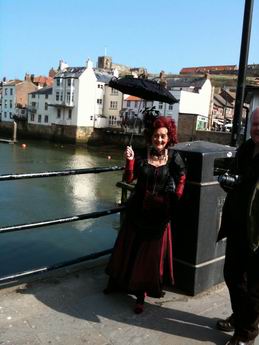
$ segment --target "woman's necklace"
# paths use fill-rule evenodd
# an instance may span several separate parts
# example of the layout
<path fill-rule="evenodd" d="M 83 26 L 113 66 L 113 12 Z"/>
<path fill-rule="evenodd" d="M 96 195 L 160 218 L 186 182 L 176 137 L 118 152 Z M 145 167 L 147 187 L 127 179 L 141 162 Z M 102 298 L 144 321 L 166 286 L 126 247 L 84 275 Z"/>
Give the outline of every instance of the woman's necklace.
<path fill-rule="evenodd" d="M 168 150 L 166 149 L 162 151 L 164 152 L 159 152 L 154 149 L 155 148 L 150 148 L 148 154 L 149 160 L 151 163 L 155 163 L 157 165 L 161 165 L 166 163 L 168 159 Z"/>

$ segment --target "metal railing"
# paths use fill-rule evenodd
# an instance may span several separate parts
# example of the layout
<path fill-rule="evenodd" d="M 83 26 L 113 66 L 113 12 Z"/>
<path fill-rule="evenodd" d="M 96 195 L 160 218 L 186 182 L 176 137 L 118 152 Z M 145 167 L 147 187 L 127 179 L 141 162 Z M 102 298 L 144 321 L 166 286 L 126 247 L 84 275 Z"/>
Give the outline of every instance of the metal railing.
<path fill-rule="evenodd" d="M 125 209 L 124 205 L 111 209 L 84 214 L 68 216 L 63 218 L 53 219 L 38 222 L 13 225 L 4 227 L 0 227 L 0 234 L 10 232 L 20 231 L 48 226 L 55 225 L 82 220 L 97 218 L 117 213 L 119 213 Z M 40 267 L 29 271 L 20 272 L 7 276 L 0 277 L 0 284 L 4 284 L 10 282 L 19 281 L 23 278 L 37 275 L 57 269 L 66 267 L 89 260 L 98 258 L 111 253 L 112 248 L 94 253 L 85 256 L 44 267 Z M 58 176 L 63 176 L 83 174 L 111 172 L 124 170 L 124 167 L 112 166 L 114 167 L 101 167 L 78 169 L 72 169 L 60 171 L 56 171 L 22 174 L 8 174 L 0 175 L 0 181 L 6 181 L 26 179 L 39 178 Z M 127 198 L 127 192 L 124 191 L 129 188 L 121 183 L 117 183 L 117 186 L 122 188 L 122 200 Z"/>

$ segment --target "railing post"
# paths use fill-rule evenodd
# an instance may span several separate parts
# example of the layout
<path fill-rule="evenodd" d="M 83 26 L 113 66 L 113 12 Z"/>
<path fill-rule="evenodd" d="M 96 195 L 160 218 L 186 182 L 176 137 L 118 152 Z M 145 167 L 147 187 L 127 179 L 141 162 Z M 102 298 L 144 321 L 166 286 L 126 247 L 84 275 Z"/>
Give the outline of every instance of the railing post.
<path fill-rule="evenodd" d="M 17 125 L 16 121 L 13 121 L 13 142 L 16 142 L 17 140 Z"/>

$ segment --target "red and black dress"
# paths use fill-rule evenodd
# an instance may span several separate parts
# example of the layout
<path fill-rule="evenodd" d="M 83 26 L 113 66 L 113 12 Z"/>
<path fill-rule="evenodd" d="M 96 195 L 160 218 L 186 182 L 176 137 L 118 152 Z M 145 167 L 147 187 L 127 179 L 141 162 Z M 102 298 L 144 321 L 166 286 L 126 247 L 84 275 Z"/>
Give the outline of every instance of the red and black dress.
<path fill-rule="evenodd" d="M 165 281 L 173 285 L 172 250 L 170 219 L 174 211 L 173 206 L 183 192 L 185 180 L 185 169 L 184 164 L 179 154 L 175 150 L 170 150 L 167 163 L 164 165 L 156 167 L 148 163 L 147 154 L 134 160 L 127 160 L 125 169 L 124 180 L 129 183 L 137 179 L 135 190 L 128 201 L 124 220 L 113 249 L 112 255 L 106 271 L 116 288 L 136 295 L 142 292 L 146 292 L 148 296 L 155 297 L 162 297 L 162 286 Z"/>

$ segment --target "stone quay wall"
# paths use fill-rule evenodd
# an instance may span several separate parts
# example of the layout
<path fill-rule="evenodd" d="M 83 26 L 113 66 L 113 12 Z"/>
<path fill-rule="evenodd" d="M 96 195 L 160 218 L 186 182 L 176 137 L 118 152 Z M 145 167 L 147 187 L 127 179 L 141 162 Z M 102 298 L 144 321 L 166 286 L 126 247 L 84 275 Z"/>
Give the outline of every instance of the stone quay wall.
<path fill-rule="evenodd" d="M 127 145 L 131 142 L 135 147 L 141 147 L 145 146 L 145 140 L 142 134 L 136 133 L 132 134 L 123 132 L 119 129 L 100 129 L 96 128 L 68 126 L 52 124 L 51 126 L 35 125 L 30 124 L 21 121 L 17 123 L 17 140 L 26 139 L 36 139 L 53 141 L 58 142 L 65 142 L 75 144 L 104 145 L 112 145 L 120 147 L 123 147 Z M 231 133 L 208 131 L 199 131 L 193 130 L 191 132 L 179 129 L 178 138 L 179 142 L 202 140 L 226 145 L 230 145 Z M 14 126 L 12 122 L 0 122 L 0 138 L 13 139 L 13 130 Z M 185 128 L 190 127 L 186 124 Z"/>

